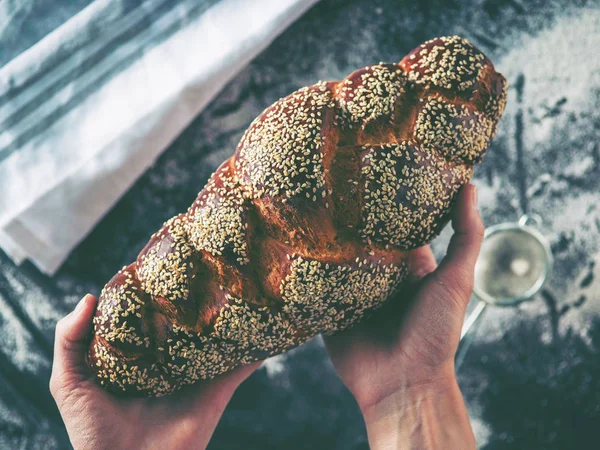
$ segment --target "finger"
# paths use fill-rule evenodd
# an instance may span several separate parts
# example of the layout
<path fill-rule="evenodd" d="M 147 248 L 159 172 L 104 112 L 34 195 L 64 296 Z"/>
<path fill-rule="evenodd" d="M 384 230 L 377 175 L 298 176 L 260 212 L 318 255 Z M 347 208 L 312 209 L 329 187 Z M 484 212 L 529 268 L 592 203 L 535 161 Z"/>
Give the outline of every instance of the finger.
<path fill-rule="evenodd" d="M 411 252 L 409 258 L 409 281 L 416 282 L 435 270 L 437 266 L 437 262 L 429 245 L 427 245 L 416 249 Z"/>
<path fill-rule="evenodd" d="M 85 360 L 85 356 L 89 342 L 89 336 L 92 324 L 92 317 L 95 311 L 96 299 L 93 295 L 88 294 L 79 302 L 74 311 L 59 321 L 56 327 L 52 376 L 55 377 L 65 374 L 81 376 L 85 376 L 89 373 Z"/>
<path fill-rule="evenodd" d="M 477 191 L 474 185 L 470 184 L 462 188 L 452 214 L 452 225 L 454 232 L 448 247 L 446 255 L 441 262 L 437 271 L 438 281 L 460 297 L 466 305 L 471 294 L 473 286 L 474 270 L 481 246 L 484 234 L 484 226 L 477 207 Z"/>

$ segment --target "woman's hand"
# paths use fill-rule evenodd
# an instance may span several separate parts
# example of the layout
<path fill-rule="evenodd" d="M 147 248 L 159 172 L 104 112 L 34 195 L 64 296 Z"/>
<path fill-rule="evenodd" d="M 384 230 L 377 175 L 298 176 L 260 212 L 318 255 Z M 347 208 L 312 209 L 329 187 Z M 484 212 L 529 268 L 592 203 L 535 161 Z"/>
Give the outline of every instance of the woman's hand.
<path fill-rule="evenodd" d="M 77 306 L 75 310 L 60 321 L 56 329 L 55 350 L 50 389 L 60 411 L 74 449 L 178 449 L 205 448 L 225 407 L 238 385 L 258 367 L 259 363 L 243 366 L 227 374 L 210 381 L 186 388 L 174 394 L 162 398 L 142 399 L 120 399 L 99 388 L 85 362 L 85 356 L 89 343 L 89 336 L 96 299 L 88 294 Z"/>
<path fill-rule="evenodd" d="M 371 448 L 426 448 L 463 449 L 476 448 L 462 397 L 455 378 L 454 359 L 467 306 L 473 287 L 474 267 L 483 237 L 484 227 L 476 206 L 476 189 L 472 184 L 462 189 L 453 212 L 452 225 L 455 232 L 444 258 L 438 267 L 429 246 L 412 251 L 409 263 L 410 281 L 394 299 L 379 310 L 370 318 L 351 329 L 325 339 L 333 363 L 343 381 L 354 395 L 365 417 Z"/>

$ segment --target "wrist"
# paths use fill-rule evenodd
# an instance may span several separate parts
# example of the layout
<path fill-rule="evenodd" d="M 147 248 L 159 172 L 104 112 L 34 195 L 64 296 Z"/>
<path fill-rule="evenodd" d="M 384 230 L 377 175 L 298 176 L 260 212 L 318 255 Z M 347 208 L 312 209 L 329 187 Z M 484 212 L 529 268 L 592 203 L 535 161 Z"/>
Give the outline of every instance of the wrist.
<path fill-rule="evenodd" d="M 361 406 L 367 428 L 370 446 L 374 450 L 404 448 L 433 449 L 475 449 L 475 443 L 465 405 L 454 372 L 432 380 L 419 383 L 408 383 L 369 404 Z"/>

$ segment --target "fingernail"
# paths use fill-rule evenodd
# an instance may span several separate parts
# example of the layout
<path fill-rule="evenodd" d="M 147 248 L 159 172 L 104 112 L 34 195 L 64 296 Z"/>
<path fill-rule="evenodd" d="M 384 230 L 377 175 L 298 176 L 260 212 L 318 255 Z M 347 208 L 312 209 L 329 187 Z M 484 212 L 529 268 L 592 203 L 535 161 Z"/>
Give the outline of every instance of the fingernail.
<path fill-rule="evenodd" d="M 78 303 L 76 306 L 75 311 L 74 309 L 75 314 L 79 314 L 82 310 L 84 306 L 87 301 L 89 294 L 86 294 Z"/>
<path fill-rule="evenodd" d="M 471 185 L 472 187 L 472 198 L 473 206 L 476 210 L 478 207 L 478 191 L 476 186 L 475 185 Z"/>

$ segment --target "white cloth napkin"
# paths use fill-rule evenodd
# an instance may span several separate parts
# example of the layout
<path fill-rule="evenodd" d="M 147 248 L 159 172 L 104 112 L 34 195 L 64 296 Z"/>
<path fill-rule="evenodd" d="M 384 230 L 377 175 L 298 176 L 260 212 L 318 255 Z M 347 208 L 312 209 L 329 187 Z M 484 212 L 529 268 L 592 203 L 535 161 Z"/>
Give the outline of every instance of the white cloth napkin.
<path fill-rule="evenodd" d="M 203 11 L 196 11 L 202 0 L 182 0 L 165 12 L 150 14 L 151 9 L 167 8 L 164 1 L 147 0 L 142 10 L 127 11 L 119 0 L 98 0 L 0 70 L 0 247 L 18 264 L 27 257 L 44 273 L 53 274 L 72 250 L 119 198 L 232 77 L 317 0 L 236 0 L 206 1 Z M 119 46 L 110 43 L 124 29 L 137 30 L 135 38 L 123 37 Z M 93 70 L 85 70 L 91 54 L 93 58 Z"/>

